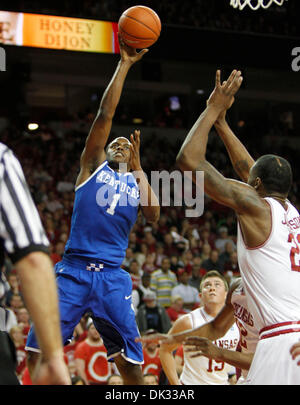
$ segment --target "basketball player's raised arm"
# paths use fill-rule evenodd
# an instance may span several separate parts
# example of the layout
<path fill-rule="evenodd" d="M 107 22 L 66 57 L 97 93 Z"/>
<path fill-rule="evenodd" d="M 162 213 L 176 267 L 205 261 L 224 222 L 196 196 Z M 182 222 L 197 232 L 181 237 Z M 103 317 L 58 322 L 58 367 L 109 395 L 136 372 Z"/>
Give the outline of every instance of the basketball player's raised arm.
<path fill-rule="evenodd" d="M 143 214 L 147 222 L 154 223 L 158 221 L 160 216 L 160 207 L 158 199 L 155 194 L 148 181 L 142 169 L 140 159 L 140 131 L 136 129 L 133 135 L 132 133 L 130 137 L 131 145 L 130 144 L 131 150 L 130 166 L 133 174 L 137 182 L 139 187 L 141 208 Z"/>
<path fill-rule="evenodd" d="M 249 175 L 250 168 L 252 167 L 255 162 L 247 150 L 231 129 L 226 120 L 226 109 L 220 113 L 214 125 L 220 138 L 221 138 L 226 148 L 230 158 L 232 164 L 235 171 L 242 181 L 247 182 Z"/>
<path fill-rule="evenodd" d="M 80 162 L 81 170 L 92 170 L 105 160 L 105 146 L 110 133 L 113 118 L 120 99 L 123 87 L 128 71 L 133 64 L 141 59 L 148 50 L 149 49 L 144 49 L 137 53 L 136 50 L 124 44 L 119 35 L 120 53 L 121 57 L 113 76 L 101 99 L 100 106 L 85 143 L 85 147 L 82 153 Z"/>
<path fill-rule="evenodd" d="M 221 85 L 220 80 L 220 70 L 216 74 L 216 83 L 215 88 L 208 101 L 207 107 L 200 116 L 190 131 L 179 152 L 177 159 L 177 163 L 181 170 L 188 173 L 192 171 L 194 183 L 196 171 L 204 171 L 204 191 L 213 199 L 219 203 L 235 210 L 237 214 L 250 214 L 257 211 L 257 208 L 263 205 L 254 188 L 245 183 L 226 178 L 211 165 L 206 159 L 206 154 L 208 135 L 213 125 L 222 111 L 230 106 L 234 95 L 238 90 L 242 82 L 241 72 L 234 70 L 226 82 Z"/>
<path fill-rule="evenodd" d="M 225 349 L 217 346 L 216 344 L 212 343 L 209 339 L 200 337 L 188 337 L 184 343 L 185 351 L 189 353 L 192 358 L 202 356 L 204 356 L 217 361 L 221 361 L 242 369 L 245 370 L 249 370 L 254 354 L 252 353 L 244 353 L 232 350 Z"/>

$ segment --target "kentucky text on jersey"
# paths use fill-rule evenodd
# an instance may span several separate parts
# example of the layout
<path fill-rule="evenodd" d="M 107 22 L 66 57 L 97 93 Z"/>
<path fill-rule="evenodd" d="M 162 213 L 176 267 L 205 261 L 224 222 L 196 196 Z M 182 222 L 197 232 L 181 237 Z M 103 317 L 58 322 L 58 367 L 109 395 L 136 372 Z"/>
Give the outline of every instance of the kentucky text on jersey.
<path fill-rule="evenodd" d="M 139 198 L 139 192 L 137 188 L 130 185 L 128 185 L 128 176 L 124 177 L 124 175 L 122 176 L 122 180 L 116 179 L 114 175 L 102 169 L 98 175 L 97 174 L 96 182 L 107 184 L 109 186 L 107 189 L 103 188 L 102 194 L 104 195 L 105 191 L 110 192 L 118 191 L 120 193 L 125 193 L 137 201 Z M 100 204 L 105 204 L 105 199 L 101 199 L 97 198 L 97 202 L 100 201 Z M 125 201 L 128 201 L 129 205 L 131 200 L 125 200 L 121 199 L 120 204 Z"/>
<path fill-rule="evenodd" d="M 88 179 L 77 187 L 75 191 L 75 198 L 69 239 L 66 245 L 65 254 L 71 259 L 70 255 L 83 257 L 100 261 L 105 266 L 120 267 L 125 256 L 126 249 L 128 246 L 128 237 L 132 227 L 136 221 L 139 203 L 139 189 L 135 178 L 131 172 L 121 173 L 115 171 L 110 168 L 106 160 Z"/>
<path fill-rule="evenodd" d="M 248 311 L 247 309 L 240 305 L 236 303 L 233 303 L 234 309 L 234 313 L 236 317 L 244 322 L 248 325 L 252 327 L 254 324 L 252 316 Z"/>

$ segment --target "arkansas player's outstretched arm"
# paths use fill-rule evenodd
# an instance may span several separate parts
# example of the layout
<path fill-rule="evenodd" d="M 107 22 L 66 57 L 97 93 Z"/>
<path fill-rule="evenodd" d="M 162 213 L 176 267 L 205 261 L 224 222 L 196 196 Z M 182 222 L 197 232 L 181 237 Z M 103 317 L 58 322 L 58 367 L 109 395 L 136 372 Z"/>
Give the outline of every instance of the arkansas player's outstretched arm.
<path fill-rule="evenodd" d="M 241 142 L 236 136 L 230 127 L 226 120 L 226 109 L 220 113 L 214 125 L 220 138 L 221 138 L 226 148 L 230 158 L 232 164 L 235 171 L 242 181 L 247 182 L 249 176 L 249 172 L 251 168 L 255 162 L 245 147 Z"/>
<path fill-rule="evenodd" d="M 221 361 L 227 363 L 244 370 L 249 370 L 254 354 L 252 353 L 244 353 L 219 347 L 206 338 L 198 337 L 188 337 L 184 343 L 185 349 L 186 352 L 191 353 L 191 358 L 202 356 L 204 356 L 217 361 Z"/>
<path fill-rule="evenodd" d="M 204 171 L 204 191 L 213 199 L 219 203 L 235 210 L 237 214 L 250 214 L 257 213 L 259 208 L 264 206 L 254 188 L 245 183 L 226 178 L 206 160 L 206 154 L 208 135 L 211 129 L 221 112 L 229 108 L 232 103 L 232 99 L 240 87 L 242 81 L 241 72 L 234 70 L 228 79 L 221 86 L 220 79 L 220 71 L 217 71 L 215 87 L 211 94 L 206 108 L 195 123 L 186 138 L 180 150 L 176 161 L 181 170 L 188 173 L 192 172 L 194 183 L 196 177 L 195 175 L 197 171 Z"/>

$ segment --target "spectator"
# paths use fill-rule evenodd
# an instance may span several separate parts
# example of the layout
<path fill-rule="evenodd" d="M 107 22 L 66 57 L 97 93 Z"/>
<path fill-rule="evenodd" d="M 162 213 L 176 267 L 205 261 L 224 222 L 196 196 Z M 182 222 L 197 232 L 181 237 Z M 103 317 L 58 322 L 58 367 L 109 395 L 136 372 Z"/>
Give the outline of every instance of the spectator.
<path fill-rule="evenodd" d="M 108 377 L 107 381 L 107 385 L 122 385 L 124 384 L 123 381 L 122 377 L 118 374 L 112 374 L 112 375 Z"/>
<path fill-rule="evenodd" d="M 238 252 L 234 251 L 230 254 L 230 260 L 225 263 L 224 266 L 224 272 L 231 271 L 232 271 L 233 275 L 233 276 L 237 277 L 240 276 L 240 272 L 238 262 L 238 258 L 237 253 Z"/>
<path fill-rule="evenodd" d="M 177 276 L 177 272 L 180 267 L 181 269 L 183 262 L 181 265 L 179 262 L 178 256 L 176 255 L 172 255 L 170 258 L 170 270 L 174 272 Z"/>
<path fill-rule="evenodd" d="M 220 226 L 225 226 L 228 230 L 228 234 L 231 235 L 236 235 L 237 230 L 237 226 L 236 217 L 233 215 L 229 214 L 221 221 Z"/>
<path fill-rule="evenodd" d="M 143 265 L 142 266 L 142 270 L 146 273 L 150 274 L 157 269 L 157 266 L 155 264 L 155 253 L 148 253 L 146 257 L 146 259 Z"/>
<path fill-rule="evenodd" d="M 156 248 L 155 255 L 156 253 L 155 264 L 157 268 L 161 267 L 161 266 L 163 259 L 167 257 L 167 256 L 164 251 L 164 244 L 162 243 L 157 243 Z"/>
<path fill-rule="evenodd" d="M 225 245 L 225 249 L 223 253 L 219 254 L 219 257 L 223 264 L 224 267 L 225 263 L 229 261 L 231 253 L 235 250 L 233 244 L 229 242 L 228 241 Z"/>
<path fill-rule="evenodd" d="M 176 226 L 173 226 L 170 228 L 170 232 L 173 239 L 173 243 L 175 244 L 177 250 L 179 250 L 179 252 L 183 252 L 187 250 L 189 247 L 189 243 L 188 239 L 184 238 L 183 236 L 178 233 L 178 230 Z"/>
<path fill-rule="evenodd" d="M 204 228 L 203 228 L 201 232 L 200 239 L 202 245 L 207 244 L 211 247 L 211 249 L 215 248 L 215 239 L 214 237 L 208 229 Z"/>
<path fill-rule="evenodd" d="M 158 223 L 158 230 L 160 235 L 166 235 L 164 234 L 168 233 L 169 229 L 168 223 L 168 219 L 167 215 L 161 215 L 159 220 Z"/>
<path fill-rule="evenodd" d="M 129 236 L 129 242 L 128 247 L 130 247 L 134 253 L 138 251 L 140 251 L 140 245 L 138 241 L 136 233 L 132 231 Z"/>
<path fill-rule="evenodd" d="M 194 264 L 192 270 L 192 274 L 188 281 L 188 284 L 193 287 L 197 289 L 198 293 L 200 290 L 200 284 L 202 276 L 206 273 L 206 270 L 201 268 L 201 266 L 197 264 Z"/>
<path fill-rule="evenodd" d="M 48 194 L 48 198 L 46 202 L 46 208 L 52 213 L 53 213 L 57 210 L 61 208 L 63 208 L 63 206 L 53 191 L 50 191 Z"/>
<path fill-rule="evenodd" d="M 207 243 L 204 243 L 202 246 L 200 257 L 202 261 L 203 262 L 209 259 L 210 257 L 211 252 L 212 250 L 211 246 Z"/>
<path fill-rule="evenodd" d="M 9 332 L 11 338 L 14 344 L 16 352 L 17 360 L 16 373 L 19 380 L 21 381 L 26 365 L 26 359 L 25 342 L 22 327 L 18 325 L 17 325 L 13 327 L 12 327 Z"/>
<path fill-rule="evenodd" d="M 210 258 L 204 261 L 203 260 L 202 267 L 207 271 L 213 270 L 217 270 L 221 273 L 223 273 L 223 264 L 219 257 L 219 254 L 217 250 L 212 250 L 210 254 Z"/>
<path fill-rule="evenodd" d="M 170 260 L 167 258 L 163 258 L 161 268 L 155 271 L 151 275 L 151 281 L 150 285 L 151 289 L 155 292 L 159 304 L 164 307 L 169 307 L 171 304 L 171 300 L 172 292 L 173 288 L 177 285 L 177 278 L 175 274 L 170 269 Z"/>
<path fill-rule="evenodd" d="M 50 255 L 52 261 L 54 266 L 57 262 L 58 262 L 62 260 L 62 258 L 64 251 L 65 245 L 62 241 L 58 241 L 53 247 L 52 245 L 53 250 L 51 254 Z"/>
<path fill-rule="evenodd" d="M 220 254 L 224 252 L 225 251 L 225 247 L 227 243 L 231 243 L 234 250 L 236 249 L 236 247 L 234 243 L 230 237 L 228 235 L 228 228 L 224 226 L 221 226 L 219 229 L 219 236 L 215 241 L 215 247 L 219 252 Z"/>
<path fill-rule="evenodd" d="M 20 294 L 18 293 L 12 295 L 10 300 L 9 309 L 10 309 L 17 315 L 18 310 L 22 307 L 24 307 L 24 303 Z"/>
<path fill-rule="evenodd" d="M 148 342 L 143 345 L 143 349 L 144 363 L 142 366 L 142 371 L 144 376 L 150 373 L 156 376 L 158 381 L 159 381 L 162 370 L 161 362 L 160 360 L 159 353 L 159 349 L 156 343 L 155 343 Z M 157 333 L 158 331 L 153 329 L 149 329 L 142 335 L 148 335 Z"/>
<path fill-rule="evenodd" d="M 141 283 L 137 289 L 133 289 L 132 294 L 132 302 L 136 313 L 138 308 L 142 305 L 143 301 L 143 298 L 145 294 L 152 292 L 150 285 L 151 275 L 147 273 L 144 273 L 141 278 Z"/>
<path fill-rule="evenodd" d="M 188 284 L 188 281 L 190 277 L 185 268 L 178 270 L 178 274 L 179 284 L 173 288 L 172 293 L 172 297 L 177 296 L 181 296 L 183 300 L 183 307 L 185 310 L 189 310 L 189 311 L 196 308 L 200 303 L 199 293 L 197 289 Z"/>
<path fill-rule="evenodd" d="M 166 311 L 162 306 L 157 303 L 156 294 L 152 291 L 149 293 L 145 294 L 144 299 L 143 297 L 144 303 L 138 309 L 136 317 L 137 324 L 139 329 L 140 333 L 142 333 L 150 329 L 154 329 L 162 333 L 167 333 L 171 326 L 171 323 Z"/>
<path fill-rule="evenodd" d="M 159 385 L 159 382 L 158 377 L 154 374 L 148 373 L 144 375 L 144 385 Z"/>
<path fill-rule="evenodd" d="M 31 326 L 30 317 L 29 313 L 26 307 L 20 307 L 17 312 L 17 321 L 20 327 L 21 326 L 22 327 L 22 331 L 24 339 L 25 340 L 26 339 Z"/>
<path fill-rule="evenodd" d="M 126 254 L 122 264 L 122 268 L 123 268 L 127 271 L 129 271 L 129 266 L 131 262 L 134 258 L 134 256 L 133 251 L 131 247 L 128 247 L 126 250 Z"/>
<path fill-rule="evenodd" d="M 169 257 L 173 255 L 177 255 L 179 254 L 179 250 L 178 249 L 174 243 L 173 237 L 171 233 L 167 233 L 164 237 L 164 254 Z"/>
<path fill-rule="evenodd" d="M 81 322 L 75 327 L 72 338 L 69 344 L 65 345 L 64 348 L 64 354 L 67 358 L 67 363 L 69 372 L 71 376 L 71 377 L 76 375 L 77 373 L 75 357 L 75 351 L 78 344 L 86 339 L 87 335 L 87 329 L 80 324 L 86 325 L 86 316 L 84 316 L 81 320 Z"/>
<path fill-rule="evenodd" d="M 173 295 L 171 301 L 171 305 L 166 311 L 171 321 L 171 325 L 172 324 L 181 316 L 188 313 L 187 312 L 187 311 L 183 309 L 183 305 L 184 303 L 183 298 L 179 295 Z"/>
<path fill-rule="evenodd" d="M 87 322 L 87 338 L 82 342 L 78 344 L 75 350 L 75 358 L 77 373 L 84 380 L 86 385 L 101 385 L 106 384 L 108 376 L 111 374 L 111 369 L 107 359 L 107 351 L 103 344 L 102 338 L 100 336 L 93 323 L 90 317 Z"/>
<path fill-rule="evenodd" d="M 7 281 L 9 285 L 9 289 L 6 293 L 6 297 L 5 295 L 6 301 L 6 305 L 8 305 L 9 307 L 11 298 L 14 294 L 18 294 L 20 293 L 20 289 L 19 282 L 17 275 L 13 273 L 12 273 L 8 275 Z"/>
<path fill-rule="evenodd" d="M 134 259 L 130 262 L 129 269 L 129 273 L 131 277 L 132 283 L 132 287 L 133 289 L 137 289 L 140 286 L 141 282 L 141 277 L 143 273 L 143 270 L 140 269 L 140 266 L 137 260 L 135 259 Z"/>
<path fill-rule="evenodd" d="M 148 247 L 146 243 L 141 243 L 141 250 L 140 252 L 136 252 L 135 257 L 135 258 L 138 262 L 140 266 L 141 267 L 145 262 L 148 252 Z"/>
<path fill-rule="evenodd" d="M 151 253 L 155 252 L 156 250 L 156 244 L 157 242 L 155 238 L 152 233 L 152 230 L 148 229 L 150 230 L 145 231 L 145 235 L 143 243 L 146 244 L 148 252 Z"/>
<path fill-rule="evenodd" d="M 76 375 L 72 377 L 71 380 L 71 384 L 74 385 L 86 385 L 86 384 L 83 378 L 79 376 L 76 376 Z"/>

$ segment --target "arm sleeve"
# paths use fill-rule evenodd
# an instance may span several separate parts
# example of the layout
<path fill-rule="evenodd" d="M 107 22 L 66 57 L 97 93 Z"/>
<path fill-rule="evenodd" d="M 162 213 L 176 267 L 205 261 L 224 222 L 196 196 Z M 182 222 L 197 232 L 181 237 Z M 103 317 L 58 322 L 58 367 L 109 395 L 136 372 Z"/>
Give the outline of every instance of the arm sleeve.
<path fill-rule="evenodd" d="M 21 259 L 29 253 L 35 251 L 43 251 L 48 253 L 49 242 L 46 235 L 37 210 L 33 201 L 20 164 L 18 160 L 9 148 L 0 150 L 1 154 L 0 167 L 0 238 L 4 249 L 14 263 Z"/>

